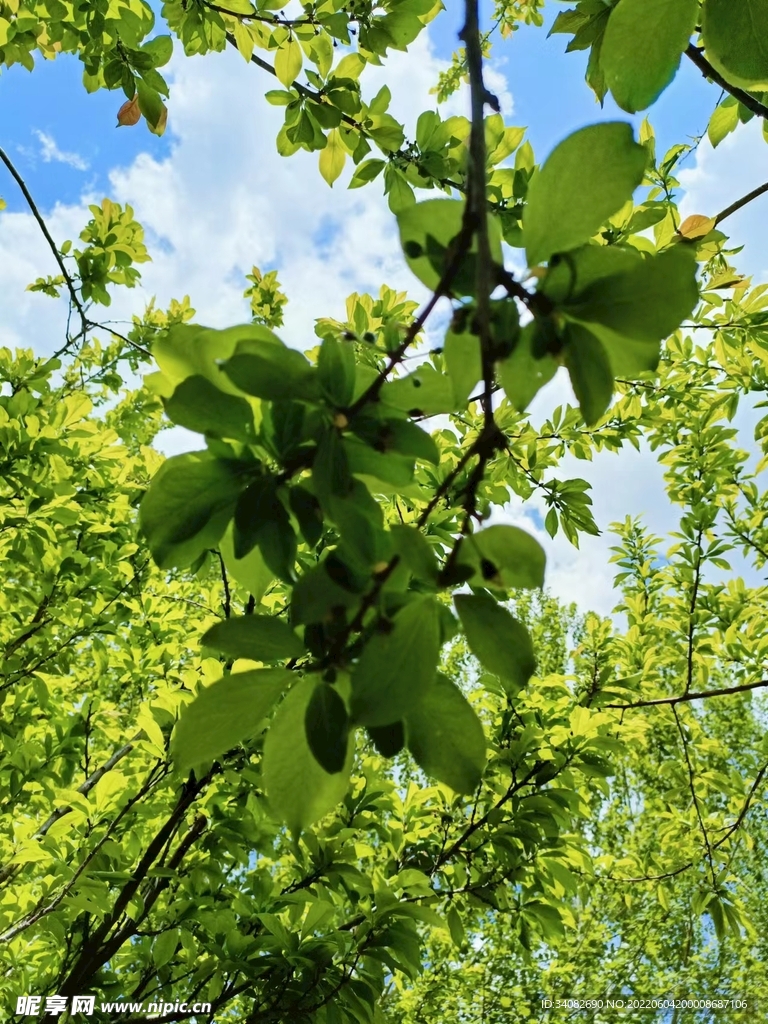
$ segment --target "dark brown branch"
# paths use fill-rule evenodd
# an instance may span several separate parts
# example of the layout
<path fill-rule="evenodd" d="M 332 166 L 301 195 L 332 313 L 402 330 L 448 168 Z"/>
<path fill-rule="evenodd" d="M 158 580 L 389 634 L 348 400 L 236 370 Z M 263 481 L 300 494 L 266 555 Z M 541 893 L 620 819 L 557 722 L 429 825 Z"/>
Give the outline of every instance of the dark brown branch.
<path fill-rule="evenodd" d="M 768 108 L 755 97 L 749 93 L 728 82 L 710 63 L 699 48 L 690 43 L 685 51 L 686 56 L 692 61 L 705 77 L 713 82 L 736 99 L 756 115 L 768 119 Z"/>
<path fill-rule="evenodd" d="M 111 911 L 80 951 L 77 961 L 59 988 L 60 994 L 69 996 L 88 989 L 88 983 L 93 976 L 115 953 L 109 934 L 118 922 L 168 841 L 177 831 L 187 811 L 220 768 L 215 765 L 208 774 L 198 781 L 191 776 L 170 815 L 149 844 L 128 882 L 122 888 Z"/>
<path fill-rule="evenodd" d="M 235 19 L 239 21 L 254 21 L 263 23 L 276 28 L 280 27 L 289 29 L 302 26 L 318 24 L 316 19 L 310 16 L 294 19 L 284 19 L 276 11 L 270 15 L 261 14 L 256 10 L 247 13 L 234 11 L 207 0 L 199 0 L 202 6 L 212 11 Z"/>
<path fill-rule="evenodd" d="M 486 103 L 498 111 L 498 100 L 485 87 L 483 76 L 483 57 L 480 37 L 478 0 L 466 0 L 466 21 L 460 37 L 465 44 L 470 83 L 471 107 L 471 124 L 466 208 L 477 242 L 476 305 L 475 329 L 480 341 L 484 388 L 482 403 L 487 429 L 493 421 L 492 396 L 494 370 L 493 347 L 490 324 L 490 295 L 492 288 L 493 263 L 490 250 L 486 188 L 486 153 L 484 115 Z"/>
<path fill-rule="evenodd" d="M 346 412 L 350 419 L 367 404 L 375 400 L 392 370 L 401 363 L 409 347 L 414 342 L 441 298 L 449 296 L 452 284 L 459 270 L 462 260 L 470 248 L 474 230 L 468 213 L 470 204 L 467 204 L 461 230 L 449 247 L 446 268 L 433 294 L 419 315 L 410 325 L 401 343 L 390 355 L 375 381 L 366 389 Z"/>

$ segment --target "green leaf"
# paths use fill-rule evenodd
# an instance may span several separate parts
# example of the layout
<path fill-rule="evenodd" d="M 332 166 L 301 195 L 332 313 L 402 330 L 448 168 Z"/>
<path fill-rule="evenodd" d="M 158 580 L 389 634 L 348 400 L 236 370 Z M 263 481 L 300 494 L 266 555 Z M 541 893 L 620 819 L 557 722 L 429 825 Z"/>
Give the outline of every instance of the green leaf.
<path fill-rule="evenodd" d="M 622 207 L 642 181 L 648 157 L 646 149 L 634 141 L 631 125 L 625 123 L 605 122 L 576 131 L 558 145 L 531 181 L 523 218 L 523 230 L 528 261 L 531 266 L 546 260 L 555 253 L 572 249 L 589 239 L 605 221 Z"/>
<path fill-rule="evenodd" d="M 291 597 L 291 622 L 298 624 L 306 624 L 330 622 L 338 615 L 343 615 L 348 608 L 358 603 L 360 597 L 344 589 L 331 579 L 323 563 L 301 574 L 293 589 Z"/>
<path fill-rule="evenodd" d="M 233 355 L 221 367 L 235 385 L 248 394 L 269 400 L 292 399 L 312 399 L 317 397 L 316 371 L 301 353 L 288 347 L 273 335 L 274 340 L 247 340 L 238 344 Z"/>
<path fill-rule="evenodd" d="M 291 689 L 280 707 L 268 732 L 264 745 L 262 772 L 268 801 L 275 815 L 297 834 L 315 822 L 341 801 L 347 790 L 354 751 L 353 734 L 349 737 L 347 755 L 344 770 L 331 775 L 321 767 L 308 745 L 305 724 L 307 709 L 315 689 L 314 680 L 302 680 Z"/>
<path fill-rule="evenodd" d="M 247 480 L 238 464 L 213 458 L 206 451 L 171 457 L 163 464 L 153 478 L 140 506 L 140 524 L 156 563 L 163 569 L 191 565 L 207 548 L 216 547 L 231 517 L 236 502 Z"/>
<path fill-rule="evenodd" d="M 361 187 L 373 180 L 382 172 L 387 165 L 385 160 L 378 159 L 370 159 L 361 163 L 356 169 L 347 188 L 352 189 Z"/>
<path fill-rule="evenodd" d="M 322 768 L 331 775 L 343 771 L 347 755 L 349 732 L 349 719 L 343 699 L 334 687 L 324 682 L 320 682 L 316 685 L 306 709 L 305 720 L 305 728 L 308 745 L 314 756 Z"/>
<path fill-rule="evenodd" d="M 768 90 L 768 3 L 764 0 L 704 0 L 702 7 L 702 36 L 707 57 L 712 65 L 732 84 L 751 90 Z"/>
<path fill-rule="evenodd" d="M 443 350 L 447 373 L 452 383 L 455 399 L 455 406 L 460 407 L 464 405 L 482 376 L 482 361 L 479 337 L 468 330 L 460 332 L 451 327 L 445 335 Z"/>
<path fill-rule="evenodd" d="M 538 325 L 535 319 L 522 328 L 518 342 L 510 356 L 497 364 L 498 379 L 513 407 L 520 412 L 524 411 L 541 388 L 551 380 L 558 368 L 558 362 L 551 356 L 546 354 L 537 359 L 534 355 L 533 350 Z"/>
<path fill-rule="evenodd" d="M 422 461 L 438 465 L 440 460 L 439 450 L 433 437 L 411 420 L 407 419 L 387 419 L 382 422 L 381 431 L 378 440 L 384 447 L 386 451 L 393 451 L 403 455 L 407 455 Z"/>
<path fill-rule="evenodd" d="M 409 266 L 416 276 L 431 290 L 436 289 L 441 277 L 452 257 L 451 243 L 461 231 L 464 217 L 464 202 L 456 200 L 435 199 L 421 202 L 403 209 L 397 216 L 402 246 Z M 488 220 L 491 256 L 495 263 L 502 265 L 501 234 L 497 219 L 491 216 Z M 474 269 L 474 261 L 465 257 L 467 283 L 462 283 L 457 274 L 452 287 L 458 294 L 471 294 L 474 287 L 472 276 Z M 477 242 L 474 238 L 469 253 L 477 254 Z"/>
<path fill-rule="evenodd" d="M 419 599 L 407 605 L 389 622 L 368 640 L 352 676 L 352 717 L 354 721 L 370 726 L 383 726 L 399 720 L 417 702 L 433 681 L 437 668 L 440 645 L 437 607 L 432 599 Z"/>
<path fill-rule="evenodd" d="M 230 524 L 219 542 L 219 550 L 225 565 L 227 573 L 252 596 L 258 605 L 270 584 L 275 580 L 275 574 L 266 566 L 258 546 L 241 559 L 235 558 L 233 536 L 234 524 Z"/>
<path fill-rule="evenodd" d="M 458 687 L 439 673 L 418 704 L 409 711 L 406 717 L 406 731 L 408 747 L 414 758 L 426 774 L 437 779 L 459 793 L 471 794 L 480 783 L 486 762 L 486 741 L 483 728 L 476 714 Z"/>
<path fill-rule="evenodd" d="M 390 527 L 395 549 L 416 578 L 431 583 L 436 581 L 438 574 L 438 566 L 434 549 L 417 527 L 397 524 Z"/>
<path fill-rule="evenodd" d="M 621 0 L 611 11 L 601 47 L 601 62 L 606 82 L 616 102 L 623 110 L 633 113 L 650 106 L 673 79 L 696 22 L 699 7 L 698 0 Z"/>
<path fill-rule="evenodd" d="M 449 377 L 438 372 L 434 367 L 426 363 L 408 376 L 390 381 L 381 388 L 380 399 L 382 403 L 407 412 L 417 411 L 429 416 L 454 411 L 456 402 L 452 383 Z"/>
<path fill-rule="evenodd" d="M 173 43 L 171 35 L 158 35 L 144 43 L 141 48 L 143 53 L 149 53 L 152 58 L 153 64 L 155 68 L 164 66 L 170 61 L 173 51 Z"/>
<path fill-rule="evenodd" d="M 149 125 L 156 128 L 159 124 L 165 108 L 159 93 L 154 89 L 148 86 L 141 78 L 135 79 L 138 96 L 139 109 L 146 119 Z"/>
<path fill-rule="evenodd" d="M 585 422 L 589 427 L 600 419 L 610 404 L 613 392 L 614 378 L 608 357 L 602 344 L 594 334 L 579 324 L 569 324 L 565 332 L 564 361 L 569 373 L 573 389 L 578 401 Z"/>
<path fill-rule="evenodd" d="M 296 518 L 303 538 L 310 547 L 314 547 L 320 539 L 323 533 L 323 516 L 321 506 L 314 494 L 301 485 L 295 485 L 290 489 L 289 496 L 291 511 Z"/>
<path fill-rule="evenodd" d="M 398 486 L 407 486 L 413 479 L 415 460 L 411 457 L 389 452 L 380 452 L 354 437 L 347 435 L 343 439 L 343 448 L 346 454 L 350 472 L 373 477 Z"/>
<path fill-rule="evenodd" d="M 322 176 L 331 188 L 342 172 L 346 161 L 346 151 L 343 147 L 337 127 L 331 129 L 327 136 L 327 145 L 320 151 L 319 162 L 319 169 Z M 328 108 L 332 110 L 336 108 Z"/>
<path fill-rule="evenodd" d="M 225 676 L 199 692 L 196 698 L 185 707 L 174 730 L 171 746 L 173 757 L 180 771 L 185 772 L 198 765 L 218 757 L 245 739 L 256 735 L 260 725 L 280 695 L 293 682 L 294 674 L 282 669 L 259 669 Z"/>
<path fill-rule="evenodd" d="M 203 375 L 221 391 L 233 394 L 241 393 L 220 368 L 220 361 L 228 359 L 241 341 L 248 339 L 279 343 L 275 335 L 264 326 L 255 324 L 239 325 L 222 331 L 189 324 L 175 324 L 153 342 L 152 353 L 160 367 L 162 379 L 173 386 L 162 392 L 167 398 L 171 396 L 174 386 L 193 374 Z"/>
<path fill-rule="evenodd" d="M 234 551 L 237 558 L 244 558 L 257 544 L 267 566 L 280 578 L 289 582 L 293 580 L 293 571 L 296 555 L 297 541 L 289 516 L 277 493 L 277 486 L 273 477 L 260 477 L 253 481 L 240 497 L 234 511 Z"/>
<path fill-rule="evenodd" d="M 388 725 L 376 727 L 367 726 L 367 731 L 378 753 L 384 757 L 391 758 L 397 755 L 403 748 L 405 744 L 405 731 L 403 722 L 399 721 Z"/>
<path fill-rule="evenodd" d="M 303 61 L 301 46 L 295 38 L 285 41 L 275 54 L 274 66 L 276 77 L 286 88 L 290 87 L 301 72 Z"/>
<path fill-rule="evenodd" d="M 354 391 L 355 379 L 355 358 L 353 342 L 341 341 L 329 336 L 323 339 L 318 357 L 318 374 L 322 390 L 334 405 L 344 407 L 350 403 Z"/>
<path fill-rule="evenodd" d="M 470 649 L 484 668 L 498 676 L 503 682 L 505 691 L 512 697 L 525 686 L 536 669 L 536 661 L 530 636 L 525 627 L 488 594 L 467 595 L 461 594 L 454 597 L 454 601 Z"/>
<path fill-rule="evenodd" d="M 246 442 L 253 441 L 253 410 L 246 399 L 223 393 L 203 375 L 189 376 L 177 386 L 172 396 L 165 401 L 165 411 L 172 421 L 191 430 L 221 438 L 230 438 Z"/>
<path fill-rule="evenodd" d="M 725 100 L 717 106 L 711 117 L 708 125 L 707 134 L 710 142 L 715 149 L 729 133 L 736 129 L 739 123 L 739 102 L 735 97 L 727 96 Z"/>
<path fill-rule="evenodd" d="M 305 653 L 304 646 L 288 624 L 275 616 L 263 615 L 248 615 L 224 620 L 211 627 L 204 635 L 200 643 L 232 658 L 244 658 L 257 661 L 271 661 L 299 657 Z"/>
<path fill-rule="evenodd" d="M 178 945 L 179 939 L 179 935 L 177 929 L 171 929 L 159 935 L 154 941 L 152 949 L 152 960 L 156 968 L 160 968 L 170 961 L 174 954 Z"/>
<path fill-rule="evenodd" d="M 446 919 L 453 944 L 459 949 L 463 949 L 466 944 L 466 937 L 460 913 L 455 906 L 451 906 L 446 915 Z"/>
<path fill-rule="evenodd" d="M 459 562 L 475 567 L 475 576 L 468 581 L 473 585 L 490 586 L 502 589 L 511 588 L 539 588 L 543 586 L 546 557 L 540 544 L 527 532 L 513 526 L 495 525 L 471 535 L 461 545 Z"/>
<path fill-rule="evenodd" d="M 629 339 L 656 343 L 672 334 L 693 310 L 698 300 L 695 251 L 691 245 L 679 244 L 657 254 L 634 259 L 623 272 L 595 279 L 569 302 L 562 305 L 569 316 L 589 324 L 599 324 Z"/>

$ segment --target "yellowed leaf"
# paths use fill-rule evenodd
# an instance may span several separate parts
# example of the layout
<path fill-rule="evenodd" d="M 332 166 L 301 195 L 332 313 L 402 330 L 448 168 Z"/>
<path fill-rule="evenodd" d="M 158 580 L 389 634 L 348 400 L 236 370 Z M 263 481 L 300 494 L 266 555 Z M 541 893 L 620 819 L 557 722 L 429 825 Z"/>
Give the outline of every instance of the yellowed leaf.
<path fill-rule="evenodd" d="M 689 239 L 697 239 L 705 237 L 711 231 L 715 228 L 717 219 L 696 214 L 687 217 L 681 224 L 677 232 L 683 237 Z"/>

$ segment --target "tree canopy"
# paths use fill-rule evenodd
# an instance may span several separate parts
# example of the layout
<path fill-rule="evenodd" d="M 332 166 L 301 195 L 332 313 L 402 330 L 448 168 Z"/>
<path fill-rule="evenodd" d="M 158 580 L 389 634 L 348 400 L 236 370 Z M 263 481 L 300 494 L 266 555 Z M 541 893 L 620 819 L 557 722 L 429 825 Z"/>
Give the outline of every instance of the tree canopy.
<path fill-rule="evenodd" d="M 94 1017 L 144 1020 L 146 1004 L 160 1001 L 159 1021 L 329 1024 L 539 1019 L 556 999 L 758 1000 L 765 985 L 765 706 L 768 594 L 732 569 L 734 555 L 761 571 L 768 560 L 768 496 L 762 486 L 768 418 L 759 419 L 754 450 L 744 451 L 733 422 L 740 405 L 759 408 L 768 376 L 768 287 L 741 274 L 726 220 L 768 188 L 680 221 L 678 168 L 691 143 L 657 154 L 651 111 L 638 132 L 624 119 L 564 129 L 552 152 L 537 158 L 523 128 L 508 125 L 484 79 L 484 64 L 521 23 L 544 25 L 542 0 L 498 0 L 493 12 L 467 0 L 459 50 L 435 87 L 438 101 L 466 89 L 470 117 L 425 110 L 412 130 L 389 113 L 390 89 L 368 92 L 365 72 L 410 45 L 442 11 L 440 0 L 167 1 L 159 13 L 144 1 L 12 0 L 0 10 L 0 60 L 6 66 L 77 55 L 86 89 L 122 91 L 119 125 L 162 135 L 174 104 L 161 70 L 177 51 L 192 59 L 233 46 L 250 64 L 268 102 L 285 109 L 278 152 L 316 151 L 324 181 L 384 190 L 410 271 L 432 295 L 421 307 L 393 288 L 347 298 L 345 322 L 322 317 L 301 336 L 279 337 L 286 301 L 276 271 L 255 268 L 244 282 L 250 320 L 218 330 L 195 322 L 194 296 L 137 311 L 124 335 L 101 314 L 116 289 L 134 287 L 150 254 L 132 208 L 104 198 L 76 241 L 57 240 L 7 152 L 0 154 L 55 257 L 58 272 L 29 286 L 69 307 L 54 351 L 0 350 L 2 596 L 0 942 L 4 1002 L 38 994 L 45 1017 L 81 1020 L 73 996 L 95 995 Z M 751 118 L 768 119 L 768 0 L 578 0 L 550 25 L 571 50 L 589 50 L 585 85 L 631 114 L 651 108 L 687 59 L 712 83 L 711 145 Z M 504 519 L 509 499 L 545 498 L 547 533 L 578 541 L 599 531 L 586 481 L 561 477 L 563 461 L 645 445 L 658 454 L 679 523 L 672 538 L 655 538 L 632 513 L 614 526 L 618 614 L 609 620 L 547 595 L 544 549 L 533 535 Z M 563 367 L 576 397 L 537 425 L 526 410 Z M 165 459 L 152 444 L 169 423 L 201 435 L 197 450 Z M 673 1007 L 671 1019 L 711 1019 L 712 1006 Z M 616 1019 L 606 1007 L 593 1006 L 594 1021 Z M 627 1002 L 626 1019 L 648 1019 Z"/>

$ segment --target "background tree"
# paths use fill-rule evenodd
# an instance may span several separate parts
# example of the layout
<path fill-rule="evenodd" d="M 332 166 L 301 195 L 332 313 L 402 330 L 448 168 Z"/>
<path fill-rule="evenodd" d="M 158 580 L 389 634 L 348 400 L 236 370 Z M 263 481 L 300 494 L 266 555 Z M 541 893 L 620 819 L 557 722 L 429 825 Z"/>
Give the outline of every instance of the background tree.
<path fill-rule="evenodd" d="M 354 188 L 382 178 L 410 269 L 433 293 L 422 311 L 394 290 L 349 298 L 347 322 L 317 321 L 313 343 L 276 336 L 285 300 L 273 273 L 249 275 L 252 323 L 217 331 L 194 324 L 189 300 L 143 314 L 124 337 L 95 319 L 114 286 L 134 286 L 147 253 L 132 210 L 105 199 L 75 245 L 57 244 L 9 157 L 0 151 L 56 257 L 60 273 L 32 288 L 71 301 L 65 339 L 53 359 L 3 352 L 4 588 L 3 854 L 0 941 L 8 1003 L 24 992 L 140 1002 L 168 993 L 211 1004 L 207 1013 L 171 1008 L 160 1020 L 365 1021 L 481 1013 L 488 1020 L 576 985 L 634 992 L 653 982 L 674 996 L 708 978 L 723 996 L 756 992 L 761 958 L 759 855 L 763 821 L 752 813 L 768 769 L 758 702 L 764 679 L 764 590 L 712 578 L 734 546 L 763 566 L 766 497 L 729 423 L 741 398 L 765 391 L 764 292 L 734 270 L 721 224 L 761 188 L 712 217 L 679 218 L 674 198 L 681 145 L 657 160 L 651 124 L 599 123 L 569 134 L 539 167 L 523 130 L 506 125 L 483 81 L 484 37 L 475 0 L 467 0 L 463 48 L 439 91 L 469 79 L 471 119 L 423 112 L 413 142 L 388 111 L 388 89 L 364 101 L 364 69 L 411 43 L 440 8 L 430 0 L 347 5 L 324 0 L 293 16 L 263 5 L 165 4 L 166 36 L 147 5 L 9 7 L 4 63 L 74 51 L 84 63 L 86 88 L 124 89 L 119 122 L 165 128 L 167 86 L 160 74 L 177 38 L 190 56 L 232 45 L 283 85 L 266 97 L 286 110 L 278 151 L 318 150 L 320 172 L 331 185 L 351 158 Z M 686 55 L 728 94 L 709 127 L 720 138 L 728 117 L 764 116 L 763 0 L 685 2 L 583 2 L 555 22 L 574 48 L 591 47 L 588 82 L 631 112 L 651 105 Z M 679 535 L 665 557 L 635 522 L 620 527 L 625 633 L 532 595 L 544 582 L 544 554 L 532 536 L 489 517 L 512 495 L 545 494 L 550 534 L 596 532 L 585 482 L 554 477 L 561 459 L 643 439 L 659 451 L 680 516 Z M 562 364 L 578 400 L 535 429 L 524 409 Z M 163 460 L 149 447 L 164 418 L 204 435 L 201 451 Z M 541 14 L 537 3 L 500 6 L 494 20 L 505 32 Z M 443 344 L 429 349 L 423 328 L 439 304 L 453 311 Z M 524 251 L 529 274 L 511 272 L 501 242 Z M 125 392 L 150 359 L 158 366 L 140 390 Z M 416 203 L 415 188 L 445 194 Z"/>

